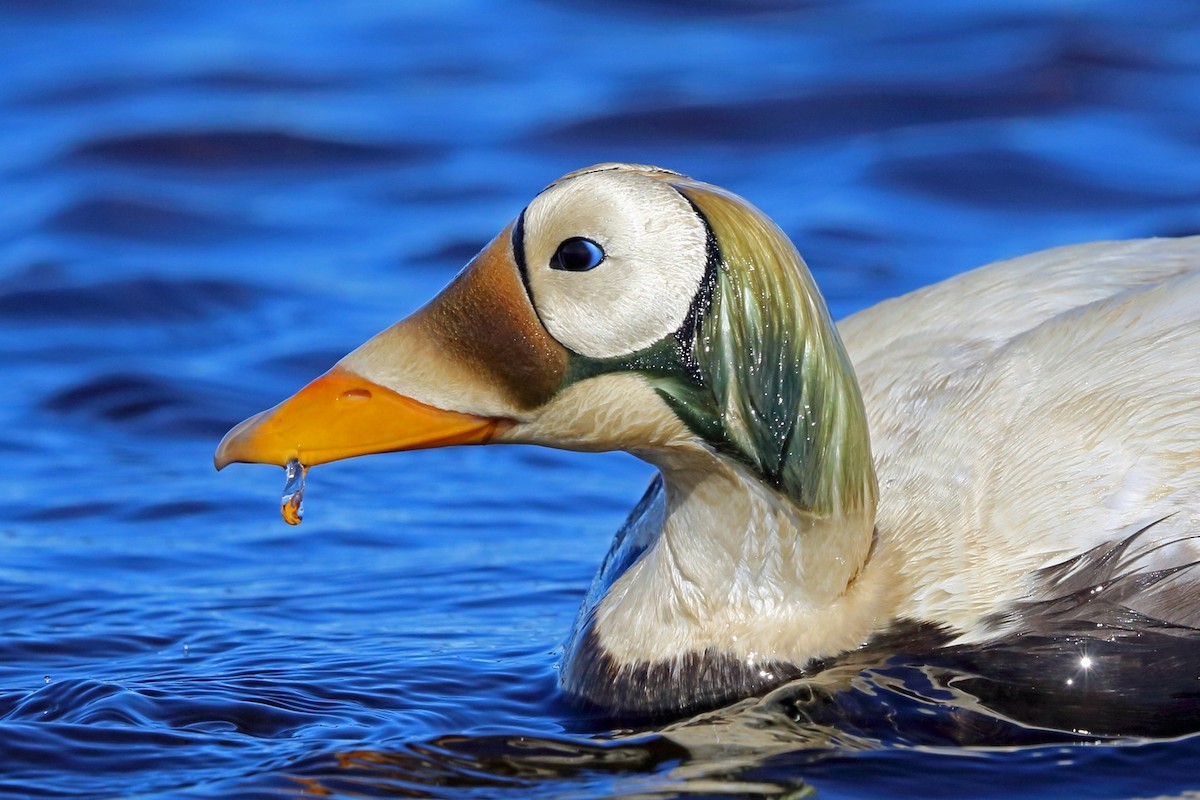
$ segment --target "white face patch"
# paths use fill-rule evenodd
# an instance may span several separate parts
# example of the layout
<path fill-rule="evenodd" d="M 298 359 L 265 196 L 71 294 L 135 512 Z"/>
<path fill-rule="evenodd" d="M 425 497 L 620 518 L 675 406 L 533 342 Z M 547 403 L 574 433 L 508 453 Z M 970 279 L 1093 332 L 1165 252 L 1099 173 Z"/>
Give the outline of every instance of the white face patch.
<path fill-rule="evenodd" d="M 524 214 L 524 256 L 533 305 L 549 333 L 566 347 L 584 356 L 604 358 L 630 354 L 651 345 L 681 327 L 704 277 L 707 257 L 705 224 L 683 196 L 665 182 L 632 171 L 606 170 L 581 174 L 553 186 L 534 199 Z M 551 267 L 561 243 L 578 237 L 591 241 L 603 251 L 603 259 L 594 267 L 579 271 Z M 582 260 L 576 245 L 576 263 Z"/>

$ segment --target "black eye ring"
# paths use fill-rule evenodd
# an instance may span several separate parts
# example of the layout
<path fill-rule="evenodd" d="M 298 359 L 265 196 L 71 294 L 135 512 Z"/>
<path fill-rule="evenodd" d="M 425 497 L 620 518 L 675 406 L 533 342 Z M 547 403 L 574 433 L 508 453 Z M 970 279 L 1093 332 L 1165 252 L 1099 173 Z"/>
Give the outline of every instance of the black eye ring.
<path fill-rule="evenodd" d="M 605 259 L 606 255 L 600 245 L 589 239 L 581 237 L 573 237 L 565 240 L 561 243 L 552 258 L 549 266 L 553 269 L 576 272 L 588 271 L 598 266 Z"/>

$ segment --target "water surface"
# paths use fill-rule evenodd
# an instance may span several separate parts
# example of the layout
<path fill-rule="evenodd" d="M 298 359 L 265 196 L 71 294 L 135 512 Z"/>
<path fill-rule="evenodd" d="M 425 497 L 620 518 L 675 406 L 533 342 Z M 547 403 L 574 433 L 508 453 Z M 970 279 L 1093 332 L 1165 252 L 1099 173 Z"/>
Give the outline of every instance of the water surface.
<path fill-rule="evenodd" d="M 1199 789 L 1195 652 L 1163 632 L 1124 642 L 1119 670 L 1101 647 L 1088 674 L 1063 647 L 961 654 L 937 664 L 869 653 L 808 683 L 689 719 L 630 724 L 568 706 L 554 689 L 559 646 L 611 535 L 652 475 L 634 458 L 509 447 L 388 455 L 320 467 L 310 475 L 306 522 L 293 530 L 278 519 L 281 470 L 249 467 L 213 474 L 211 451 L 229 425 L 282 399 L 366 338 L 422 304 L 547 182 L 572 169 L 608 159 L 658 163 L 728 187 L 763 207 L 795 238 L 837 316 L 989 261 L 1080 240 L 1200 233 L 1200 9 L 1193 2 L 806 2 L 706 0 L 683 14 L 675 3 L 556 1 L 157 3 L 0 0 L 0 454 L 0 796 L 532 796 L 1159 797 Z M 1012 680 L 987 680 L 999 664 Z"/>

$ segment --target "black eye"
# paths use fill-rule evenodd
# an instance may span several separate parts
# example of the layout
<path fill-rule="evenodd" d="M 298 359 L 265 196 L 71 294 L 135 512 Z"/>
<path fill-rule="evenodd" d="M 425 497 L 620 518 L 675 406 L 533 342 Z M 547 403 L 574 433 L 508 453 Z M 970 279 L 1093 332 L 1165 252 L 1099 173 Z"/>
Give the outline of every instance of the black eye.
<path fill-rule="evenodd" d="M 588 239 L 580 237 L 573 237 L 562 241 L 550 262 L 550 268 L 568 271 L 585 271 L 593 269 L 604 260 L 605 254 L 602 248 L 596 243 Z"/>

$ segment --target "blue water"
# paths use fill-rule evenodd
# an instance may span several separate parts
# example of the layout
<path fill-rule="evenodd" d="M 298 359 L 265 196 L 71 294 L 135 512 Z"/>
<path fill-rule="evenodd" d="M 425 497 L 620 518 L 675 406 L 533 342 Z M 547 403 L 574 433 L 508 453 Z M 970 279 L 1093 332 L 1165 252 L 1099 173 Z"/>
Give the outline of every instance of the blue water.
<path fill-rule="evenodd" d="M 229 425 L 282 399 L 360 342 L 423 303 L 544 185 L 566 171 L 606 159 L 657 163 L 736 190 L 770 213 L 798 242 L 837 316 L 989 261 L 1073 241 L 1200 232 L 1200 6 L 1191 0 L 1135 2 L 1012 0 L 972 3 L 728 0 L 688 3 L 581 0 L 376 2 L 0 0 L 0 606 L 0 795 L 51 797 L 586 797 L 621 796 L 1158 797 L 1200 788 L 1200 742 L 1183 722 L 1148 736 L 1095 737 L 1053 717 L 1059 697 L 1011 703 L 1013 691 L 956 695 L 942 673 L 896 663 L 843 673 L 844 682 L 682 720 L 628 726 L 572 708 L 555 693 L 557 649 L 610 537 L 652 474 L 632 457 L 496 447 L 386 455 L 320 467 L 310 475 L 305 524 L 293 530 L 278 519 L 281 470 L 251 466 L 213 473 L 211 451 Z M 1070 702 L 1106 708 L 1123 690 L 1111 686 Z M 1062 664 L 1031 658 L 1029 669 L 1057 680 Z"/>

